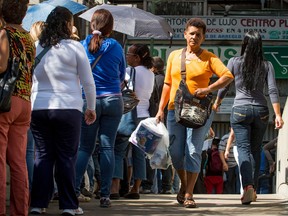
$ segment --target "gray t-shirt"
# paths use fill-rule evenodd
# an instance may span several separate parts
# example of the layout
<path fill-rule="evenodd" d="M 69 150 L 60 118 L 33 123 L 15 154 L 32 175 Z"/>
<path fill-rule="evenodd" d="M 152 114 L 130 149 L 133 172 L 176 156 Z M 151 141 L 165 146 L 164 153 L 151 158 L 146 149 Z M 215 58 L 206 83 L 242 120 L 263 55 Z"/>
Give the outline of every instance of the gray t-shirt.
<path fill-rule="evenodd" d="M 234 101 L 233 107 L 236 106 L 246 105 L 267 106 L 267 102 L 266 98 L 264 94 L 264 88 L 267 83 L 267 85 L 269 96 L 272 104 L 279 102 L 279 97 L 278 90 L 276 85 L 275 74 L 273 66 L 268 60 L 266 65 L 265 70 L 268 70 L 267 76 L 266 83 L 259 83 L 258 88 L 252 91 L 248 91 L 244 88 L 242 86 L 243 81 L 241 77 L 241 57 L 232 57 L 228 62 L 227 67 L 233 74 L 235 78 L 234 80 L 235 84 L 236 94 Z M 229 89 L 229 85 L 223 88 L 218 91 L 218 98 L 223 99 Z M 253 76 L 253 74 L 250 75 Z"/>
<path fill-rule="evenodd" d="M 226 162 L 228 166 L 228 168 L 231 168 L 237 166 L 237 164 L 234 156 L 233 147 L 235 144 L 235 140 L 234 140 L 231 145 L 229 150 L 228 159 L 227 158 Z M 219 152 L 224 152 L 225 154 L 225 148 L 226 150 L 227 143 L 229 136 L 230 133 L 226 134 L 222 137 L 218 148 Z"/>

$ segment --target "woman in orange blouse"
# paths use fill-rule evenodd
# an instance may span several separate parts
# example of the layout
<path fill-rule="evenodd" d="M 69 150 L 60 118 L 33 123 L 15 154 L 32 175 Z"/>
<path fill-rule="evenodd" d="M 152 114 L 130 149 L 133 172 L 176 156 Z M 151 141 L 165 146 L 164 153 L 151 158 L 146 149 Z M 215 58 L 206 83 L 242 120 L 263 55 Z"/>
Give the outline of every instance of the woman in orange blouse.
<path fill-rule="evenodd" d="M 204 142 L 205 137 L 212 123 L 214 112 L 212 112 L 205 125 L 197 129 L 188 128 L 176 122 L 174 110 L 174 100 L 177 89 L 181 80 L 181 54 L 183 49 L 172 51 L 167 62 L 164 84 L 158 112 L 156 117 L 159 121 L 163 121 L 164 117 L 164 108 L 168 102 L 168 107 L 167 126 L 170 138 L 170 152 L 173 164 L 181 180 L 181 187 L 177 197 L 178 202 L 187 208 L 195 208 L 196 204 L 193 198 L 193 190 L 200 171 L 202 147 Z M 187 22 L 184 34 L 187 44 L 185 55 L 186 75 L 186 82 L 190 92 L 192 94 L 202 97 L 227 85 L 233 80 L 233 76 L 217 56 L 212 53 L 205 50 L 200 47 L 205 38 L 206 26 L 204 22 L 198 18 L 192 18 Z M 211 76 L 214 74 L 220 78 L 216 82 L 209 84 Z"/>

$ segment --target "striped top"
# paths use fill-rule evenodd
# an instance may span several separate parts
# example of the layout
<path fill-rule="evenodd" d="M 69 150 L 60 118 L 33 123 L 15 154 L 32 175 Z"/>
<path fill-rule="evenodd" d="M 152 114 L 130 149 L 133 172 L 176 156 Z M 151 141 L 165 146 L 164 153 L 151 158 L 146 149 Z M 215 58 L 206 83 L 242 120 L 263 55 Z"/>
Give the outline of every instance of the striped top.
<path fill-rule="evenodd" d="M 237 166 L 236 160 L 235 160 L 233 151 L 233 147 L 235 144 L 235 139 L 232 143 L 232 146 L 231 144 L 228 156 L 228 160 L 227 158 L 226 162 L 228 166 L 228 168 L 231 168 Z M 229 136 L 230 133 L 229 133 L 227 134 L 226 134 L 222 137 L 218 148 L 219 152 L 224 152 L 225 154 L 225 151 L 227 143 Z"/>

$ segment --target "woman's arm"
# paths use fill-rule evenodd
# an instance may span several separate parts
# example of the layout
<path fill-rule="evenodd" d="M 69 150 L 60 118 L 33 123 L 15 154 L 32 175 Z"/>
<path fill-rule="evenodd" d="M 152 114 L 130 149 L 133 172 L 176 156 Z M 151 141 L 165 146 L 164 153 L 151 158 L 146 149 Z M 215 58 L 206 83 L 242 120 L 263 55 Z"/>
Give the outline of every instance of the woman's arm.
<path fill-rule="evenodd" d="M 231 83 L 234 79 L 230 77 L 226 76 L 222 76 L 215 82 L 210 85 L 206 88 L 199 88 L 195 90 L 195 95 L 200 96 L 204 96 L 212 92 L 220 89 L 223 88 Z"/>
<path fill-rule="evenodd" d="M 276 138 L 272 140 L 271 141 L 264 145 L 263 150 L 266 157 L 270 166 L 272 166 L 274 162 L 274 161 L 270 152 L 270 150 L 274 149 L 275 147 L 276 149 L 277 143 L 278 138 Z"/>
<path fill-rule="evenodd" d="M 280 107 L 280 103 L 274 103 L 272 104 L 275 115 L 275 129 L 281 129 L 283 127 L 284 123 L 284 122 L 281 115 Z"/>
<path fill-rule="evenodd" d="M 228 140 L 227 139 L 227 143 L 224 155 L 225 159 L 228 159 L 229 152 L 231 147 L 232 147 L 232 144 L 235 138 L 234 132 L 235 131 L 231 128 Z"/>
<path fill-rule="evenodd" d="M 9 54 L 9 43 L 5 28 L 0 31 L 0 73 L 2 73 L 6 71 L 8 62 Z"/>

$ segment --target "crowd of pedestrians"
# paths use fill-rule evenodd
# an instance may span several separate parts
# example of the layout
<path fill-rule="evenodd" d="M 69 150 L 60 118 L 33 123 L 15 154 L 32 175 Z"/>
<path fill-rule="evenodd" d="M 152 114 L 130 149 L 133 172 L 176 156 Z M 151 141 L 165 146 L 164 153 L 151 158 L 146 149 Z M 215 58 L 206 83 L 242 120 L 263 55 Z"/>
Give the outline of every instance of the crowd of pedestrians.
<path fill-rule="evenodd" d="M 187 21 L 184 33 L 186 44 L 185 48 L 172 51 L 168 58 L 165 71 L 164 60 L 158 57 L 153 58 L 148 46 L 144 44 L 133 44 L 127 48 L 126 56 L 119 42 L 111 37 L 114 21 L 112 14 L 106 9 L 95 10 L 90 23 L 90 33 L 85 39 L 81 40 L 74 25 L 73 15 L 67 8 L 58 6 L 50 12 L 45 22 L 36 22 L 32 27 L 30 33 L 23 29 L 21 24 L 28 7 L 28 0 L 10 0 L 1 2 L 0 59 L 0 74 L 6 71 L 9 54 L 20 59 L 20 74 L 13 92 L 11 110 L 0 114 L 0 166 L 2 171 L 0 175 L 0 215 L 6 215 L 6 164 L 10 167 L 11 179 L 10 212 L 11 216 L 46 213 L 50 200 L 57 197 L 62 215 L 78 215 L 85 214 L 78 202 L 89 201 L 93 194 L 98 198 L 100 207 L 109 208 L 113 199 L 140 199 L 140 193 L 176 194 L 176 201 L 185 208 L 197 208 L 193 195 L 199 190 L 198 185 L 204 186 L 206 193 L 239 193 L 242 188 L 241 204 L 249 204 L 257 198 L 256 194 L 260 167 L 260 156 L 264 133 L 268 125 L 269 113 L 264 93 L 264 83 L 269 87 L 269 94 L 275 114 L 275 127 L 280 130 L 284 123 L 281 116 L 278 92 L 272 64 L 263 59 L 261 35 L 255 31 L 249 31 L 245 36 L 242 44 L 241 55 L 230 59 L 226 67 L 216 55 L 201 47 L 205 39 L 206 25 L 201 18 L 192 18 Z M 173 163 L 165 170 L 152 170 L 144 152 L 128 141 L 141 120 L 154 116 L 158 122 L 164 122 L 169 132 L 169 152 Z M 211 113 L 205 125 L 196 129 L 185 127 L 175 121 L 174 98 L 181 79 L 180 67 L 183 62 L 186 68 L 186 82 L 190 93 L 202 97 L 213 92 L 218 94 Z M 210 148 L 203 146 L 212 124 L 215 114 L 234 79 L 236 94 L 231 114 L 231 131 L 220 139 L 212 135 Z M 125 81 L 129 88 L 134 90 L 139 100 L 137 107 L 124 115 L 122 91 Z M 271 174 L 275 169 L 275 164 L 269 159 Z M 212 76 L 218 77 L 214 83 L 209 80 Z M 237 147 L 238 157 L 232 146 Z M 37 58 L 37 65 L 33 64 Z"/>

